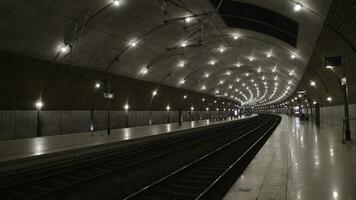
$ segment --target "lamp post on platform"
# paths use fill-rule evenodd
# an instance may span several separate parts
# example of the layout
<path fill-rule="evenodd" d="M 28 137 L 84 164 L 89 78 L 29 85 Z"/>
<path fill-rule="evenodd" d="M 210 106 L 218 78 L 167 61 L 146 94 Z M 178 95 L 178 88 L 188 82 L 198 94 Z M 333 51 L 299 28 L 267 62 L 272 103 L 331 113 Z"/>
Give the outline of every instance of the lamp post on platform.
<path fill-rule="evenodd" d="M 333 57 L 326 57 L 325 60 L 325 65 L 327 69 L 331 70 L 336 77 L 340 85 L 344 101 L 344 117 L 343 121 L 345 128 L 344 126 L 344 131 L 343 133 L 345 137 L 345 140 L 351 141 L 350 121 L 349 113 L 348 96 L 347 80 L 346 76 L 342 77 L 339 77 L 335 70 L 335 67 L 339 67 L 343 65 L 343 57 L 341 56 L 335 56 Z"/>

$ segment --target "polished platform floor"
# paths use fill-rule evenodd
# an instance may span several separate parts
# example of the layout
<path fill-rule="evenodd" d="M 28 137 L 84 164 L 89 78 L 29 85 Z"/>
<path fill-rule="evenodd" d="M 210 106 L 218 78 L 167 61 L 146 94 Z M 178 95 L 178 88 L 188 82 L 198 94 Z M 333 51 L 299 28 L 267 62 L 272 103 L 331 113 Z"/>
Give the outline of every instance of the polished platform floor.
<path fill-rule="evenodd" d="M 105 131 L 86 132 L 71 134 L 32 138 L 4 141 L 0 141 L 0 172 L 8 171 L 14 168 L 23 168 L 40 163 L 44 163 L 70 157 L 74 157 L 81 154 L 84 152 L 87 154 L 109 149 L 111 144 L 117 144 L 124 141 L 151 136 L 196 128 L 219 124 L 234 120 L 239 120 L 247 117 L 243 116 L 237 119 L 232 119 L 217 121 L 202 120 L 189 122 L 183 122 L 181 126 L 177 123 L 173 123 L 148 126 L 117 129 L 111 130 L 111 134 L 107 135 Z"/>
<path fill-rule="evenodd" d="M 282 121 L 275 131 L 244 172 L 226 195 L 224 200 L 333 200 L 356 200 L 356 135 L 352 134 L 354 140 L 345 144 L 341 144 L 341 130 L 327 126 L 322 126 L 318 128 L 310 122 L 300 121 L 296 118 L 284 116 Z"/>

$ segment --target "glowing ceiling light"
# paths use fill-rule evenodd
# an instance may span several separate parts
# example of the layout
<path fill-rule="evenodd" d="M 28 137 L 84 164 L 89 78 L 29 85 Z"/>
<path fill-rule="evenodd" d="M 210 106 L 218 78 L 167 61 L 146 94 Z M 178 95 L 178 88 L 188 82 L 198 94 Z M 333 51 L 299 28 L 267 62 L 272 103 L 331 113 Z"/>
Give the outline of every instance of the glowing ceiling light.
<path fill-rule="evenodd" d="M 204 84 L 201 88 L 202 90 L 206 90 L 206 86 Z"/>
<path fill-rule="evenodd" d="M 147 67 L 143 69 L 142 68 L 141 72 L 143 75 L 148 73 L 149 69 Z"/>
<path fill-rule="evenodd" d="M 256 58 L 253 57 L 249 57 L 249 61 L 251 62 Z"/>
<path fill-rule="evenodd" d="M 293 59 L 297 58 L 296 57 L 296 55 L 292 54 L 291 54 L 290 58 Z"/>
<path fill-rule="evenodd" d="M 211 65 L 215 65 L 216 63 L 217 62 L 213 60 L 208 63 Z"/>
<path fill-rule="evenodd" d="M 191 17 L 187 17 L 183 20 L 188 23 L 192 21 L 192 18 Z"/>
<path fill-rule="evenodd" d="M 261 68 L 260 66 L 257 70 L 258 74 L 259 73 L 261 72 Z"/>
<path fill-rule="evenodd" d="M 240 82 L 240 79 L 238 78 L 237 77 L 236 82 Z"/>
<path fill-rule="evenodd" d="M 234 87 L 231 85 L 229 85 L 229 89 L 232 89 Z"/>
<path fill-rule="evenodd" d="M 225 49 L 224 47 L 220 47 L 219 50 L 220 53 L 222 53 L 226 50 Z"/>
<path fill-rule="evenodd" d="M 221 80 L 220 79 L 219 84 L 223 84 L 224 82 L 225 81 Z"/>
<path fill-rule="evenodd" d="M 186 47 L 187 45 L 187 43 L 186 42 L 182 42 L 181 45 L 181 47 Z"/>
<path fill-rule="evenodd" d="M 187 95 L 185 95 L 184 94 L 183 99 L 187 99 Z"/>
<path fill-rule="evenodd" d="M 120 3 L 119 0 L 114 0 L 113 2 L 114 6 L 119 6 Z"/>
<path fill-rule="evenodd" d="M 246 73 L 245 76 L 247 77 L 251 74 L 248 73 Z"/>
<path fill-rule="evenodd" d="M 185 79 L 181 79 L 179 82 L 179 84 L 185 84 Z"/>
<path fill-rule="evenodd" d="M 292 80 L 288 81 L 289 86 L 291 83 L 292 85 Z"/>
<path fill-rule="evenodd" d="M 275 82 L 278 78 L 278 76 L 275 76 L 274 78 Z"/>
<path fill-rule="evenodd" d="M 137 41 L 133 41 L 129 43 L 130 46 L 135 47 L 137 45 Z"/>
<path fill-rule="evenodd" d="M 202 101 L 205 102 L 205 98 L 202 98 Z"/>
<path fill-rule="evenodd" d="M 228 76 L 232 75 L 231 74 L 230 70 L 229 72 L 228 70 L 225 74 Z"/>
<path fill-rule="evenodd" d="M 193 105 L 190 109 L 192 112 L 194 109 Z"/>
<path fill-rule="evenodd" d="M 262 76 L 262 80 L 265 80 L 265 76 Z"/>
<path fill-rule="evenodd" d="M 206 78 L 207 78 L 211 75 L 209 73 L 205 73 L 204 76 Z"/>
<path fill-rule="evenodd" d="M 236 66 L 238 68 L 242 65 L 239 63 L 237 63 Z"/>
<path fill-rule="evenodd" d="M 335 67 L 329 65 L 327 66 L 326 67 L 326 68 L 331 70 Z"/>
<path fill-rule="evenodd" d="M 314 106 L 316 104 L 318 103 L 315 101 L 313 101 Z"/>
<path fill-rule="evenodd" d="M 155 90 L 152 92 L 152 96 L 156 96 L 157 94 L 157 90 Z"/>
<path fill-rule="evenodd" d="M 328 96 L 330 97 L 327 97 L 327 101 L 331 102 L 332 101 L 332 97 Z"/>
<path fill-rule="evenodd" d="M 276 72 L 277 67 L 276 66 L 273 68 L 272 69 L 273 74 L 275 72 Z"/>
<path fill-rule="evenodd" d="M 180 61 L 178 65 L 180 68 L 184 67 L 185 63 L 185 61 Z"/>
<path fill-rule="evenodd" d="M 60 52 L 63 53 L 65 53 L 69 51 L 70 47 L 67 43 L 66 45 L 64 45 L 60 48 Z"/>
<path fill-rule="evenodd" d="M 294 7 L 294 11 L 298 12 L 299 11 L 303 8 L 303 5 L 301 3 L 297 2 L 298 3 L 295 3 Z"/>
<path fill-rule="evenodd" d="M 209 109 L 210 108 L 206 107 L 206 111 L 209 111 Z"/>
<path fill-rule="evenodd" d="M 170 110 L 170 106 L 168 105 L 167 104 L 166 110 L 169 111 Z"/>
<path fill-rule="evenodd" d="M 218 94 L 219 92 L 219 90 L 215 90 L 215 93 Z"/>
<path fill-rule="evenodd" d="M 267 55 L 267 58 L 270 58 L 272 55 L 269 53 L 267 53 L 266 57 Z"/>
<path fill-rule="evenodd" d="M 316 85 L 315 81 L 311 81 L 310 84 L 312 86 L 316 86 Z"/>

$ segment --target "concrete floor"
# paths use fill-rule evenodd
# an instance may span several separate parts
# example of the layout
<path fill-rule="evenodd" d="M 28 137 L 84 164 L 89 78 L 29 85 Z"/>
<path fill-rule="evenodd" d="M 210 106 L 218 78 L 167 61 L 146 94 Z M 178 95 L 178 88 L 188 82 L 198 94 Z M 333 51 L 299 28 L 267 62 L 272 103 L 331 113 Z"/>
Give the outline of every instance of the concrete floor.
<path fill-rule="evenodd" d="M 234 200 L 238 199 L 247 200 L 286 200 L 330 200 L 352 200 L 356 199 L 356 142 L 353 141 L 346 144 L 341 144 L 341 130 L 327 126 L 323 126 L 318 128 L 310 122 L 301 122 L 296 118 L 284 116 L 281 123 L 242 175 L 237 181 L 226 195 L 224 200 Z M 351 135 L 356 141 L 356 134 Z"/>

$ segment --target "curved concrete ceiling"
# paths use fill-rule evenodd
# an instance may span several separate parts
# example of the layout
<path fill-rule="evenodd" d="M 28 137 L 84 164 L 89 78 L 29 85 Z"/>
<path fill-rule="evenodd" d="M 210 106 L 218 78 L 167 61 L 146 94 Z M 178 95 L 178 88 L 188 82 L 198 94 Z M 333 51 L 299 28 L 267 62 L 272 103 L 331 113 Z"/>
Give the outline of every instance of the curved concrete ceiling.
<path fill-rule="evenodd" d="M 209 0 L 156 1 L 152 0 L 120 0 L 118 7 L 112 0 L 99 0 L 94 2 L 90 0 L 60 0 L 44 1 L 30 0 L 14 2 L 7 0 L 2 3 L 2 25 L 0 30 L 1 38 L 0 48 L 8 51 L 63 63 L 68 63 L 82 67 L 105 71 L 115 74 L 157 82 L 168 85 L 207 93 L 233 99 L 242 103 L 266 105 L 280 101 L 291 95 L 296 88 L 305 70 L 332 0 L 305 0 L 301 1 L 287 0 L 283 1 L 269 0 L 243 0 L 237 1 L 264 8 L 298 23 L 297 43 L 296 47 L 274 37 L 252 30 L 229 27 Z M 72 48 L 65 53 L 60 50 L 66 43 Z M 303 6 L 298 12 L 293 9 L 297 2 Z M 235 2 L 232 0 L 225 0 L 225 2 Z"/>

